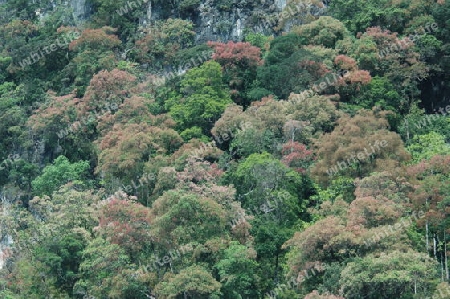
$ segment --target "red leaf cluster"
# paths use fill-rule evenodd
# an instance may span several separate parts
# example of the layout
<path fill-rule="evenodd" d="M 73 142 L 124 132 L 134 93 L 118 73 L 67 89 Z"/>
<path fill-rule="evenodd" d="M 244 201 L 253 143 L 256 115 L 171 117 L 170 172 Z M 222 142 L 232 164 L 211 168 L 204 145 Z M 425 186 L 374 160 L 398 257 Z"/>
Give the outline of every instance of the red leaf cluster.
<path fill-rule="evenodd" d="M 115 32 L 115 29 L 108 27 L 104 27 L 99 29 L 87 29 L 83 31 L 79 39 L 72 41 L 69 45 L 69 50 L 73 51 L 84 50 L 85 48 L 97 50 L 109 50 L 118 46 L 122 43 L 117 36 L 112 34 Z"/>
<path fill-rule="evenodd" d="M 262 64 L 263 62 L 261 58 L 261 50 L 257 47 L 253 46 L 247 42 L 237 42 L 229 41 L 227 44 L 218 42 L 212 42 L 208 42 L 208 46 L 214 48 L 212 59 L 218 62 L 225 67 L 232 67 L 236 65 L 243 66 L 251 67 L 255 67 Z"/>
<path fill-rule="evenodd" d="M 357 69 L 357 65 L 356 61 L 352 58 L 345 55 L 339 55 L 335 57 L 334 63 L 342 69 L 347 70 L 353 70 Z"/>
<path fill-rule="evenodd" d="M 297 172 L 304 173 L 309 165 L 315 160 L 315 158 L 312 150 L 308 150 L 306 146 L 297 142 L 291 142 L 285 143 L 282 147 L 282 152 L 281 150 L 283 156 L 281 161 L 288 167 L 294 167 Z"/>
<path fill-rule="evenodd" d="M 104 205 L 99 212 L 99 225 L 94 229 L 97 231 L 108 239 L 113 243 L 122 246 L 135 253 L 139 252 L 145 244 L 151 243 L 152 239 L 150 235 L 150 227 L 151 223 L 150 218 L 150 209 L 131 201 L 118 199 L 114 198 Z"/>

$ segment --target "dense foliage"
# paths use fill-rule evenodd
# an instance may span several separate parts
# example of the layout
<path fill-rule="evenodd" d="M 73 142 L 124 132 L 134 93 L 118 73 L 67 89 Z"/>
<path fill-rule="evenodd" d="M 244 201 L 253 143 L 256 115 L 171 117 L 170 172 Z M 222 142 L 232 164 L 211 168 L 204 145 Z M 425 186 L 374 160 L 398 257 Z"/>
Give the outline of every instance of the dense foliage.
<path fill-rule="evenodd" d="M 168 298 L 179 299 L 241 299 L 276 298 L 333 299 L 450 298 L 448 251 L 450 243 L 450 161 L 450 1 L 333 0 L 323 16 L 283 10 L 283 21 L 270 23 L 274 36 L 245 30 L 244 41 L 219 41 L 197 42 L 195 16 L 207 10 L 203 0 L 151 1 L 161 20 L 144 22 L 148 1 L 91 0 L 91 17 L 80 26 L 68 7 L 48 1 L 12 0 L 0 5 L 0 298 L 13 299 L 75 298 L 120 299 Z M 230 0 L 211 1 L 222 11 L 231 11 L 237 4 Z M 323 8 L 322 1 L 310 1 L 312 5 Z M 288 1 L 288 7 L 298 5 L 299 1 Z"/>

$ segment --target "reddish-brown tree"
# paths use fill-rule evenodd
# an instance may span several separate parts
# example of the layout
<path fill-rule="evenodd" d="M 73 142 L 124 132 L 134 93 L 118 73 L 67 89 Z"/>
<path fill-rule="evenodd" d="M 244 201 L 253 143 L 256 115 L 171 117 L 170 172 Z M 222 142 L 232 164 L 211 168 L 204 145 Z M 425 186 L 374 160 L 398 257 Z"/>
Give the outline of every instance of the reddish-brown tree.
<path fill-rule="evenodd" d="M 338 120 L 338 125 L 332 133 L 323 135 L 316 143 L 318 150 L 318 160 L 312 172 L 321 182 L 326 184 L 332 180 L 334 175 L 339 174 L 354 178 L 367 175 L 374 171 L 378 171 L 390 168 L 399 162 L 408 160 L 409 156 L 399 135 L 388 130 L 389 126 L 384 112 L 361 110 L 356 116 L 352 118 L 348 116 L 343 117 Z"/>
<path fill-rule="evenodd" d="M 256 68 L 263 63 L 261 56 L 261 52 L 260 48 L 253 46 L 249 43 L 245 42 L 236 42 L 229 41 L 228 43 L 212 42 L 208 42 L 208 46 L 212 47 L 214 51 L 212 59 L 218 62 L 223 68 L 224 74 L 224 78 L 229 84 L 235 102 L 245 106 L 249 104 L 249 101 L 245 99 L 245 95 L 246 91 L 250 86 L 256 77 Z"/>
<path fill-rule="evenodd" d="M 288 167 L 293 167 L 296 171 L 304 174 L 311 164 L 315 159 L 312 151 L 307 149 L 305 145 L 300 143 L 290 141 L 292 142 L 285 143 L 282 147 L 281 152 L 283 156 L 281 161 Z"/>
<path fill-rule="evenodd" d="M 69 45 L 69 50 L 80 52 L 84 51 L 88 49 L 93 50 L 110 50 L 120 45 L 122 43 L 116 35 L 114 35 L 116 29 L 109 27 L 103 27 L 99 29 L 87 29 L 82 32 L 81 36 L 77 39 L 72 41 Z"/>
<path fill-rule="evenodd" d="M 132 257 L 136 257 L 144 248 L 149 249 L 153 239 L 150 233 L 151 220 L 150 215 L 150 209 L 145 207 L 129 198 L 124 192 L 121 196 L 117 195 L 113 196 L 106 202 L 100 204 L 98 212 L 99 225 L 94 229 L 101 236 L 112 243 L 117 244 L 126 250 Z"/>

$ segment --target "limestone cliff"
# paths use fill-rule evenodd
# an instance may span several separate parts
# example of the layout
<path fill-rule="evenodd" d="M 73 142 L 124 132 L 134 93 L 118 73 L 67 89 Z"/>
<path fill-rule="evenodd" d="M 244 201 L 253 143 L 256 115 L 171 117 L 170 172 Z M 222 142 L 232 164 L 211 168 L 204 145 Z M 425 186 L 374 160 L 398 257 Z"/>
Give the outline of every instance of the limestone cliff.
<path fill-rule="evenodd" d="M 241 40 L 246 32 L 259 32 L 267 34 L 277 34 L 288 31 L 294 25 L 308 22 L 317 17 L 326 14 L 326 10 L 328 1 L 308 0 L 177 0 L 171 1 L 171 10 L 163 9 L 163 4 L 157 0 L 147 1 L 146 15 L 141 18 L 140 23 L 144 26 L 150 22 L 170 18 L 180 18 L 192 20 L 196 26 L 196 39 L 198 43 L 210 40 L 218 40 L 223 41 L 232 40 L 236 41 Z M 73 15 L 77 23 L 88 20 L 92 11 L 89 0 L 71 0 L 70 5 L 73 10 Z M 168 2 L 165 2 L 166 7 Z"/>

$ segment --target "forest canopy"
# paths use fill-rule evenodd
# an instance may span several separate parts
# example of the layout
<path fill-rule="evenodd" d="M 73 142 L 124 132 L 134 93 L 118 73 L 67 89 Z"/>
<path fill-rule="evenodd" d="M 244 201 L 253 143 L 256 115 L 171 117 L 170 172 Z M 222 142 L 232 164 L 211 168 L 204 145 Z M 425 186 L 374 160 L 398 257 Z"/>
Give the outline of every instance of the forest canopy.
<path fill-rule="evenodd" d="M 450 271 L 448 261 L 450 235 L 450 147 L 450 0 L 423 0 L 407 1 L 376 0 L 288 1 L 286 7 L 251 1 L 211 1 L 189 0 L 158 1 L 92 0 L 83 23 L 75 16 L 74 8 L 59 2 L 11 0 L 0 4 L 0 298 L 11 299 L 171 299 L 292 299 L 389 299 L 450 298 Z M 224 20 L 210 23 L 213 38 L 204 40 L 202 21 L 215 11 L 230 18 L 250 14 L 242 26 Z M 241 38 L 219 38 L 227 32 L 239 32 Z"/>

